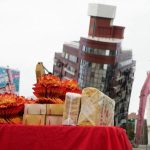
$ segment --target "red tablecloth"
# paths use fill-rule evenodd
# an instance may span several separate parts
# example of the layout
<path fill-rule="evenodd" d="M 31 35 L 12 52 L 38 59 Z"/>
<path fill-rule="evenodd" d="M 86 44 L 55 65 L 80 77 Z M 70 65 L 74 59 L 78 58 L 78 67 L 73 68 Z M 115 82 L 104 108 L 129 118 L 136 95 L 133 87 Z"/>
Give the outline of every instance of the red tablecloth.
<path fill-rule="evenodd" d="M 0 125 L 0 150 L 132 150 L 132 149 L 125 132 L 123 129 L 116 127 L 92 127 L 70 126 L 33 126 L 13 125 L 9 125 L 5 124 L 7 125 Z"/>

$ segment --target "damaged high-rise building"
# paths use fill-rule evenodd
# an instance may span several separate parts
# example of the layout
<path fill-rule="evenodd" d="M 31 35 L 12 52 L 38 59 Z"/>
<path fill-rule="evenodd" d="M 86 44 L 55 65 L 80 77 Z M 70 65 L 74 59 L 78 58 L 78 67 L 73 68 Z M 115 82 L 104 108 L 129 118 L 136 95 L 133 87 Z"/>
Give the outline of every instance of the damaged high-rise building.
<path fill-rule="evenodd" d="M 113 23 L 114 17 L 115 19 L 116 8 L 115 6 L 99 4 L 89 4 L 88 13 L 90 17 L 90 21 L 89 28 L 88 37 L 81 37 L 79 41 L 76 41 L 68 43 L 64 43 L 63 48 L 63 53 L 55 53 L 55 56 L 53 69 L 53 73 L 58 76 L 62 78 L 71 78 L 77 80 L 81 88 L 88 87 L 94 87 L 98 89 L 106 94 L 110 97 L 114 99 L 116 104 L 115 107 L 115 125 L 124 126 L 126 125 L 130 100 L 131 93 L 134 74 L 135 68 L 135 62 L 132 58 L 132 50 L 122 50 L 121 43 L 124 37 L 124 27 L 120 26 L 114 26 Z"/>

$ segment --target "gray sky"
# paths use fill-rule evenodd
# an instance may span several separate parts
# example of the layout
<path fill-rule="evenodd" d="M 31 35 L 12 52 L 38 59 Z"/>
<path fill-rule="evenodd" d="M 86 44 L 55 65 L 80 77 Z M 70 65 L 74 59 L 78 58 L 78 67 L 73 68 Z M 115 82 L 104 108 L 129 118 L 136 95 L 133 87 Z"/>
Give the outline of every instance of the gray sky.
<path fill-rule="evenodd" d="M 114 23 L 115 25 L 126 26 L 124 40 L 122 44 L 124 49 L 133 49 L 133 57 L 137 62 L 136 66 L 135 79 L 134 81 L 129 110 L 131 112 L 137 112 L 139 105 L 139 101 L 140 91 L 144 82 L 146 78 L 146 73 L 150 68 L 150 48 L 149 44 L 150 22 L 150 0 L 96 0 L 56 0 L 52 1 L 48 0 L 27 0 L 23 1 L 19 0 L 0 0 L 0 66 L 7 66 L 7 65 L 11 68 L 15 68 L 20 70 L 21 72 L 20 95 L 28 96 L 32 96 L 32 88 L 34 83 L 36 82 L 35 77 L 35 66 L 38 61 L 43 61 L 44 65 L 52 72 L 54 52 L 61 52 L 62 50 L 63 43 L 68 41 L 79 40 L 81 36 L 87 37 L 88 34 L 89 18 L 87 15 L 88 3 L 90 2 L 94 2 L 113 5 L 117 5 L 116 19 L 115 17 Z"/>

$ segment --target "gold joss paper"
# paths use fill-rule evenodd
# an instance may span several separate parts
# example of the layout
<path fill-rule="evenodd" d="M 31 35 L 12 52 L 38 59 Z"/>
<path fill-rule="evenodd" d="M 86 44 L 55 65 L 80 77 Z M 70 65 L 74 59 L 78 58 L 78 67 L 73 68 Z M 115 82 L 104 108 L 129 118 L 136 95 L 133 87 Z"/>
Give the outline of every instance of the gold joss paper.
<path fill-rule="evenodd" d="M 79 113 L 78 125 L 106 125 L 108 126 L 113 125 L 114 121 L 114 108 L 115 104 L 114 100 L 113 100 L 106 95 L 101 92 L 97 89 L 96 88 L 88 87 L 89 88 L 84 88 L 82 91 L 81 106 L 80 115 Z"/>

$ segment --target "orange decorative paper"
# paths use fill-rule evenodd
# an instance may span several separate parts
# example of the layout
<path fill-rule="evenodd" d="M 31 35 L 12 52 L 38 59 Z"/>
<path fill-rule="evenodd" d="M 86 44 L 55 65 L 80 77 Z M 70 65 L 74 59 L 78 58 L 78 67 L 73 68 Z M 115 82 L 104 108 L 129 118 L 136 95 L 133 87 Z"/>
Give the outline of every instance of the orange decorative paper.
<path fill-rule="evenodd" d="M 9 117 L 7 116 L 17 115 L 19 112 L 23 111 L 24 107 L 25 99 L 24 97 L 15 95 L 15 94 L 6 93 L 4 94 L 0 94 L 0 116 Z"/>
<path fill-rule="evenodd" d="M 36 103 L 45 104 L 62 104 L 65 102 L 59 98 L 38 98 L 36 101 Z"/>
<path fill-rule="evenodd" d="M 14 94 L 8 93 L 4 93 L 6 94 L 0 94 L 0 117 L 4 117 L 5 119 L 10 117 L 16 115 L 20 114 L 21 112 L 23 113 L 24 108 L 24 104 L 27 103 L 33 103 L 36 101 L 32 100 L 27 100 L 25 97 L 16 95 Z"/>
<path fill-rule="evenodd" d="M 38 83 L 34 84 L 33 91 L 34 89 L 34 95 L 38 98 L 37 103 L 43 103 L 58 104 L 62 104 L 65 99 L 65 96 L 67 92 L 80 93 L 81 93 L 81 91 L 76 80 L 71 80 L 73 79 L 67 80 L 60 80 L 60 78 L 51 74 L 47 74 L 49 75 L 44 75 L 40 78 L 39 79 Z"/>

